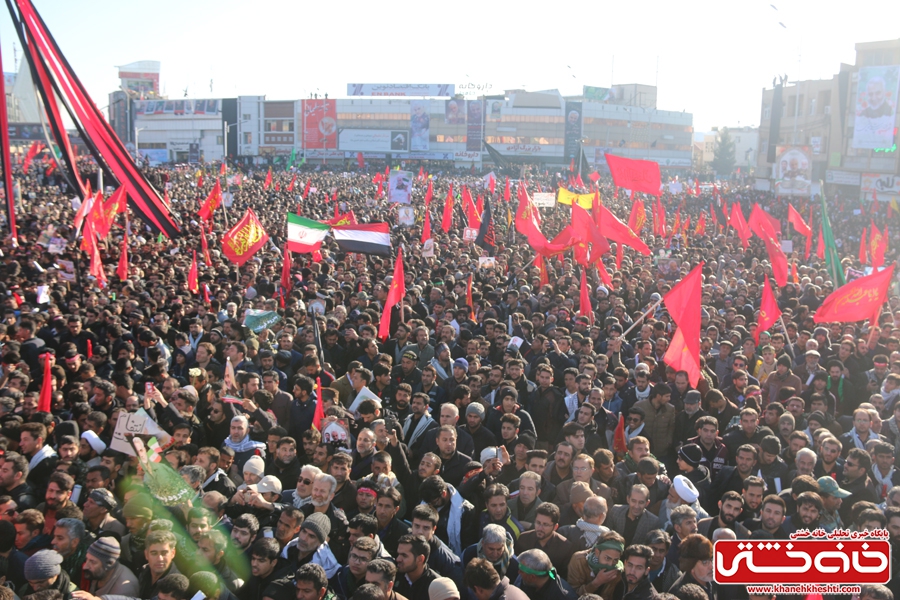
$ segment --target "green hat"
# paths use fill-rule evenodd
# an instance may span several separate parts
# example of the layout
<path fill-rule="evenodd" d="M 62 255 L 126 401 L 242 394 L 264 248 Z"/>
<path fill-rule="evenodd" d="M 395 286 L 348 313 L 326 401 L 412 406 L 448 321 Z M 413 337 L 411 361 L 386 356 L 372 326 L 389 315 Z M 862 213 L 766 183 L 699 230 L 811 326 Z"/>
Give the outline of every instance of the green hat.
<path fill-rule="evenodd" d="M 836 480 L 827 476 L 822 476 L 817 481 L 819 488 L 820 494 L 827 495 L 839 498 L 844 499 L 850 496 L 851 492 L 845 490 L 840 488 Z"/>
<path fill-rule="evenodd" d="M 132 498 L 124 505 L 123 512 L 123 516 L 126 518 L 142 518 L 149 519 L 153 517 L 153 513 L 148 499 L 139 495 Z"/>

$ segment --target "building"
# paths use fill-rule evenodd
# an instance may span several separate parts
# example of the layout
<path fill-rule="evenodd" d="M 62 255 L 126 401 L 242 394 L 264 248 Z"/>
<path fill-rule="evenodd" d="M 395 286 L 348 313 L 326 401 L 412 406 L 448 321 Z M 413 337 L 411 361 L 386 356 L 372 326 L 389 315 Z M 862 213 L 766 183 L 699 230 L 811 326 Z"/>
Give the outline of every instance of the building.
<path fill-rule="evenodd" d="M 693 166 L 694 170 L 702 172 L 712 168 L 710 165 L 714 159 L 717 136 L 715 131 L 710 133 L 695 133 L 693 139 Z"/>
<path fill-rule="evenodd" d="M 900 155 L 897 151 L 897 109 L 900 81 L 900 39 L 856 44 L 856 59 L 854 65 L 840 64 L 836 74 L 830 79 L 793 82 L 782 88 L 781 121 L 776 135 L 772 120 L 777 107 L 774 103 L 775 89 L 764 89 L 762 95 L 759 156 L 757 161 L 758 173 L 767 173 L 777 181 L 783 162 L 771 161 L 766 150 L 770 144 L 782 149 L 797 148 L 801 155 L 809 158 L 809 176 L 812 182 L 824 181 L 826 195 L 839 194 L 870 201 L 874 190 L 881 201 L 900 197 Z"/>
<path fill-rule="evenodd" d="M 221 161 L 224 151 L 224 125 L 223 110 L 226 99 L 160 99 L 156 100 L 134 100 L 130 102 L 134 120 L 134 140 L 139 156 L 152 165 L 168 162 L 187 163 Z"/>

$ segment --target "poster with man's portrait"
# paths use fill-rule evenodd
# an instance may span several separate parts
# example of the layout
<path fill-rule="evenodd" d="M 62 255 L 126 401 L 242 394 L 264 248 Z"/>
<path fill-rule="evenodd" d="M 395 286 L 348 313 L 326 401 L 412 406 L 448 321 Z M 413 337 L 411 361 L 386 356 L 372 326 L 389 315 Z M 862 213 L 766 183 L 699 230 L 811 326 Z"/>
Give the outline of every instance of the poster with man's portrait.
<path fill-rule="evenodd" d="M 900 65 L 866 67 L 859 69 L 856 101 L 856 107 L 852 147 L 859 149 L 884 149 L 892 147 L 894 142 L 894 125 L 897 106 L 898 88 L 900 84 Z"/>

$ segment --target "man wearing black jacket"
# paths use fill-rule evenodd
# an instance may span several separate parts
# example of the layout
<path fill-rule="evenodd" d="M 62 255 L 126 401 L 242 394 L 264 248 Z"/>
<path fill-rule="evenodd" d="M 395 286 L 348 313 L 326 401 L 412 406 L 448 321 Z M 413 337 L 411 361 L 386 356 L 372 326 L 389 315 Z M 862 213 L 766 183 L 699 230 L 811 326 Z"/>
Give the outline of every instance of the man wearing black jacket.
<path fill-rule="evenodd" d="M 428 565 L 430 549 L 428 544 L 423 538 L 407 534 L 399 539 L 396 557 L 398 575 L 395 586 L 396 592 L 409 600 L 429 600 L 429 594 L 428 589 L 430 585 L 439 576 Z"/>

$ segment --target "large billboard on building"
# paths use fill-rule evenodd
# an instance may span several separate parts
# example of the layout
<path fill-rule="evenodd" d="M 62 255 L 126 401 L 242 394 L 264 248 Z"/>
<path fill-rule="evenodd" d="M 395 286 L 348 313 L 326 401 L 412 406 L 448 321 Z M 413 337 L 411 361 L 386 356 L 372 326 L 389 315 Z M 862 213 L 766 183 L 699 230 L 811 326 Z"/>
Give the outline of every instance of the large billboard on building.
<path fill-rule="evenodd" d="M 389 96 L 436 97 L 452 97 L 455 92 L 455 84 L 365 84 L 349 83 L 347 87 L 347 96 Z"/>
<path fill-rule="evenodd" d="M 336 149 L 338 145 L 337 137 L 336 100 L 302 100 L 302 107 L 303 148 L 308 149 Z"/>
<path fill-rule="evenodd" d="M 776 151 L 775 174 L 775 194 L 781 196 L 811 196 L 811 163 L 810 148 L 806 146 L 779 146 Z"/>
<path fill-rule="evenodd" d="M 410 102 L 410 128 L 411 132 L 410 143 L 410 150 L 415 151 L 429 151 L 429 146 L 430 124 L 429 105 L 429 101 L 425 100 L 414 100 Z"/>
<path fill-rule="evenodd" d="M 480 152 L 483 138 L 484 105 L 482 100 L 467 100 L 467 135 L 466 150 L 473 152 Z"/>
<path fill-rule="evenodd" d="M 409 131 L 405 130 L 346 129 L 341 129 L 338 138 L 339 148 L 344 151 L 365 152 L 409 152 Z"/>
<path fill-rule="evenodd" d="M 565 135 L 564 139 L 565 149 L 564 155 L 566 159 L 576 159 L 582 135 L 582 102 L 566 101 L 565 108 L 566 119 L 565 124 Z"/>
<path fill-rule="evenodd" d="M 874 192 L 881 198 L 892 197 L 900 195 L 900 176 L 889 174 L 863 173 L 859 182 L 862 196 L 871 200 Z"/>
<path fill-rule="evenodd" d="M 121 87 L 142 99 L 148 97 L 159 96 L 160 61 L 139 61 L 127 65 L 119 66 L 119 71 L 118 75 Z"/>
<path fill-rule="evenodd" d="M 859 69 L 854 128 L 852 148 L 863 149 L 890 148 L 894 142 L 895 113 L 897 108 L 898 90 L 900 83 L 900 65 L 865 67 Z"/>
<path fill-rule="evenodd" d="M 152 100 L 134 101 L 133 106 L 134 114 L 146 116 L 159 115 L 173 116 L 198 115 L 219 116 L 221 112 L 221 100 L 217 99 L 202 100 L 181 99 L 177 100 Z"/>

